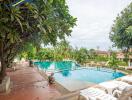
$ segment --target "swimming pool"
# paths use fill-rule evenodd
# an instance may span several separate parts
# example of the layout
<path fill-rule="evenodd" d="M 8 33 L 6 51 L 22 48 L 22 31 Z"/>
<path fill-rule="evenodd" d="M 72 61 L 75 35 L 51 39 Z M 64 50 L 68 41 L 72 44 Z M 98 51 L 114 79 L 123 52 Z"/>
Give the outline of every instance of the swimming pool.
<path fill-rule="evenodd" d="M 111 80 L 124 76 L 124 74 L 120 72 L 115 72 L 114 70 L 105 68 L 99 68 L 99 69 L 95 67 L 88 67 L 84 69 L 83 69 L 78 66 L 77 67 L 75 63 L 71 61 L 67 61 L 53 62 L 48 61 L 46 62 L 35 62 L 34 64 L 36 65 L 43 70 L 51 71 L 56 72 L 60 71 L 59 73 L 55 73 L 55 75 L 54 75 L 57 81 L 61 82 L 67 79 L 74 80 L 85 81 L 87 82 L 98 83 L 106 81 Z M 77 70 L 72 70 L 75 69 Z"/>
<path fill-rule="evenodd" d="M 85 88 L 89 86 L 90 84 L 94 85 L 92 84 L 97 84 L 102 82 L 112 80 L 123 76 L 126 75 L 120 72 L 115 72 L 114 70 L 106 68 L 89 67 L 81 67 L 74 63 L 75 62 L 67 61 L 63 61 L 61 62 L 36 62 L 35 65 L 36 65 L 41 69 L 47 72 L 49 71 L 50 73 L 50 71 L 55 73 L 54 76 L 56 81 L 68 90 L 71 91 L 73 91 Z"/>
<path fill-rule="evenodd" d="M 56 80 L 61 83 L 65 81 L 66 80 L 75 80 L 83 82 L 99 83 L 106 81 L 112 80 L 120 77 L 124 76 L 124 74 L 120 72 L 116 72 L 110 69 L 98 68 L 100 69 L 96 68 L 86 68 L 82 69 L 79 69 L 71 71 L 65 70 L 60 73 L 55 73 L 55 75 L 54 75 Z"/>

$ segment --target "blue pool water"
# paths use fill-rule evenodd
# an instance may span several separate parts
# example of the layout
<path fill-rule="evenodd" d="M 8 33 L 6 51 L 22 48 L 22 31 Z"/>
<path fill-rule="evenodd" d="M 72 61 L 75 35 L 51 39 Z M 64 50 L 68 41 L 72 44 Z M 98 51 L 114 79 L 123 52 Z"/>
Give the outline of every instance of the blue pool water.
<path fill-rule="evenodd" d="M 54 72 L 58 71 L 65 70 L 71 70 L 76 68 L 74 67 L 76 67 L 74 62 L 70 61 L 66 61 L 52 62 L 49 61 L 45 62 L 35 62 L 34 64 L 38 67 L 44 70 L 49 71 L 56 71 Z"/>
<path fill-rule="evenodd" d="M 61 83 L 65 81 L 66 80 L 75 80 L 85 82 L 100 83 L 106 81 L 111 80 L 124 76 L 124 74 L 120 72 L 116 72 L 112 70 L 108 69 L 100 69 L 100 70 L 96 68 L 91 68 L 93 69 L 87 68 L 83 69 L 77 69 L 79 70 L 70 71 L 67 73 L 67 71 L 63 71 L 63 73 L 67 74 L 66 75 L 64 75 L 61 73 L 55 73 L 55 75 L 54 75 L 56 80 Z"/>
<path fill-rule="evenodd" d="M 35 62 L 34 64 L 36 65 L 43 70 L 55 72 L 57 72 L 57 73 L 54 74 L 55 79 L 60 83 L 64 83 L 66 79 L 67 80 L 71 80 L 83 82 L 99 83 L 106 81 L 111 80 L 124 76 L 124 74 L 120 72 L 116 72 L 110 69 L 102 68 L 99 69 L 95 67 L 95 68 L 90 67 L 83 69 L 81 68 L 71 61 L 63 61 L 59 62 Z M 76 70 L 72 70 L 74 69 L 76 68 Z M 59 72 L 57 71 L 61 71 Z"/>

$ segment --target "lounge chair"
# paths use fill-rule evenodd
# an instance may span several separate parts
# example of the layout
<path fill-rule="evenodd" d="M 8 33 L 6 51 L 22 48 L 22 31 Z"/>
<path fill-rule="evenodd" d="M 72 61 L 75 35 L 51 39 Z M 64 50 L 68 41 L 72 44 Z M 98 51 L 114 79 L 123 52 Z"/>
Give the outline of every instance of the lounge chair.
<path fill-rule="evenodd" d="M 115 82 L 109 81 L 107 82 L 103 82 L 99 84 L 99 86 L 104 88 L 105 90 L 106 88 L 107 93 L 112 95 L 114 90 L 117 89 L 118 85 L 118 84 L 113 83 Z"/>
<path fill-rule="evenodd" d="M 132 86 L 127 86 L 127 87 L 122 90 L 123 91 L 117 90 L 116 89 L 113 93 L 113 95 L 117 97 L 118 98 L 120 99 L 118 100 L 132 100 Z"/>
<path fill-rule="evenodd" d="M 80 91 L 80 95 L 86 98 L 86 100 L 116 100 L 118 99 L 110 95 L 105 93 L 106 92 L 100 89 L 91 87 L 92 88 L 88 88 Z"/>
<path fill-rule="evenodd" d="M 121 81 L 111 81 L 118 85 L 117 89 L 118 88 L 121 92 L 122 91 L 127 87 L 132 86 L 132 85 L 129 84 L 125 82 Z"/>
<path fill-rule="evenodd" d="M 126 87 L 131 86 L 132 86 L 132 85 L 129 84 L 125 82 L 119 81 L 114 80 L 114 81 L 105 82 L 98 84 L 103 87 L 107 90 L 107 93 L 112 94 L 113 94 L 113 91 L 116 90 L 123 91 Z"/>
<path fill-rule="evenodd" d="M 80 94 L 84 97 L 85 97 L 86 100 L 132 100 L 131 96 L 132 98 L 132 86 L 128 86 L 130 87 L 126 87 L 121 93 L 118 98 L 115 97 L 105 93 L 104 91 L 97 88 L 91 88 L 93 87 L 85 89 L 80 91 Z"/>
<path fill-rule="evenodd" d="M 132 84 L 132 76 L 124 76 L 120 78 L 121 80 L 122 81 L 129 82 L 127 83 Z"/>

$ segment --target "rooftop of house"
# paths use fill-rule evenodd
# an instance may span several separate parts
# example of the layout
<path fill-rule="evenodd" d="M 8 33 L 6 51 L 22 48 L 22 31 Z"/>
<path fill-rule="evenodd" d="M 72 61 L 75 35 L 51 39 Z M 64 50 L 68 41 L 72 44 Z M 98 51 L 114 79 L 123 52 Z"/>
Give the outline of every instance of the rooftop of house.
<path fill-rule="evenodd" d="M 96 50 L 96 53 L 99 54 L 105 54 L 107 55 L 111 52 L 108 51 Z"/>
<path fill-rule="evenodd" d="M 120 52 L 121 53 L 117 53 L 117 58 L 124 59 L 125 58 L 125 54 Z M 129 58 L 132 59 L 132 55 L 129 55 Z"/>

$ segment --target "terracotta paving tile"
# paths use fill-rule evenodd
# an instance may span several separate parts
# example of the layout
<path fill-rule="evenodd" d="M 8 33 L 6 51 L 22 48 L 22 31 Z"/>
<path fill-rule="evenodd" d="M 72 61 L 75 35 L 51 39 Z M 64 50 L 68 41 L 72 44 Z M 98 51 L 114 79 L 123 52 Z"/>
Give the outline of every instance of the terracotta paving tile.
<path fill-rule="evenodd" d="M 23 63 L 23 65 L 18 65 L 21 67 L 18 70 L 14 71 L 8 70 L 8 74 L 11 78 L 11 80 L 13 83 L 13 85 L 11 89 L 11 92 L 7 94 L 2 94 L 1 92 L 0 96 L 0 100 L 50 100 L 56 97 L 59 97 L 61 95 L 54 86 L 48 86 L 48 84 L 46 80 L 39 74 L 35 68 L 33 68 L 27 67 L 27 63 Z"/>

